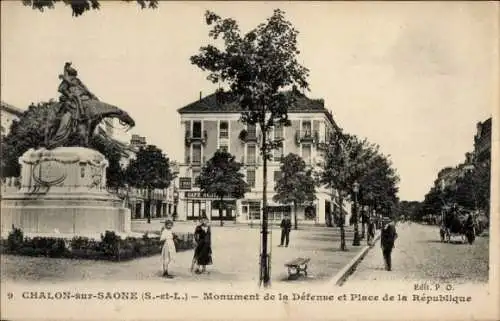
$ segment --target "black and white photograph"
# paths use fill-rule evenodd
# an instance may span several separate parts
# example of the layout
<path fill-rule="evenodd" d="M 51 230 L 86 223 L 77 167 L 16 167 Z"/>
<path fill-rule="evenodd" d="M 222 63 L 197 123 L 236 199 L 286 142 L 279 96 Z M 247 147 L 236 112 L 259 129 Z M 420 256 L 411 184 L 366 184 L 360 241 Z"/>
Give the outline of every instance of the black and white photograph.
<path fill-rule="evenodd" d="M 179 1 L 27 0 L 1 2 L 1 236 L 0 240 L 1 320 L 49 319 L 212 320 L 387 320 L 391 319 L 498 320 L 498 206 L 499 21 L 499 3 L 486 1 L 384 2 Z"/>

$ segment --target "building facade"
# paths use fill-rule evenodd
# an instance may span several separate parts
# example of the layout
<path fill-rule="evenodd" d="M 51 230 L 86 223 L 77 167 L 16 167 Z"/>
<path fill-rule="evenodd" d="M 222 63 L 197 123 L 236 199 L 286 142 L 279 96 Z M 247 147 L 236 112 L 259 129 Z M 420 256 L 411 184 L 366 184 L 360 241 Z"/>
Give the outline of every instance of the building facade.
<path fill-rule="evenodd" d="M 175 179 L 167 189 L 155 189 L 149 196 L 147 190 L 128 187 L 122 188 L 117 192 L 124 200 L 126 206 L 131 209 L 131 219 L 147 219 L 148 210 L 152 219 L 169 216 L 176 217 L 177 213 L 178 193 Z M 120 166 L 125 169 L 129 164 L 131 159 L 134 159 L 138 150 L 142 147 L 146 147 L 147 143 L 145 136 L 133 134 L 129 142 L 126 147 L 125 154 L 120 160 Z M 170 162 L 170 168 L 174 177 L 178 175 L 179 171 L 179 165 L 175 162 Z"/>
<path fill-rule="evenodd" d="M 492 121 L 491 117 L 485 121 L 477 123 L 477 132 L 474 138 L 474 160 L 476 164 L 485 164 L 486 166 L 490 166 L 491 156 L 491 151 Z"/>
<path fill-rule="evenodd" d="M 1 130 L 1 134 L 7 136 L 10 131 L 11 126 L 13 121 L 19 119 L 23 113 L 24 111 L 16 107 L 1 101 L 0 108 Z"/>
<path fill-rule="evenodd" d="M 179 166 L 179 176 L 177 182 L 179 189 L 179 207 L 178 220 L 196 220 L 205 215 L 212 220 L 224 220 L 244 222 L 259 222 L 262 215 L 263 167 L 259 147 L 262 137 L 258 127 L 244 124 L 240 121 L 241 109 L 235 102 L 218 97 L 224 93 L 216 92 L 178 110 L 181 117 L 181 126 L 184 137 L 184 159 Z M 280 162 L 282 157 L 290 153 L 298 154 L 314 170 L 318 170 L 323 163 L 323 153 L 327 137 L 339 129 L 334 120 L 332 115 L 324 106 L 323 99 L 311 99 L 300 93 L 293 91 L 289 93 L 297 95 L 296 103 L 287 110 L 291 126 L 276 126 L 270 134 L 272 138 L 284 140 L 281 148 L 273 151 L 272 158 L 268 161 L 267 180 L 269 215 L 270 223 L 279 222 L 285 213 L 291 213 L 291 206 L 287 204 L 276 204 L 271 200 L 274 193 L 274 185 L 280 175 Z M 222 217 L 219 217 L 219 202 L 215 196 L 202 193 L 196 183 L 196 178 L 200 175 L 202 166 L 218 150 L 224 150 L 234 155 L 237 161 L 243 163 L 242 172 L 251 189 L 241 200 L 227 199 L 223 207 Z M 298 208 L 298 221 L 323 225 L 332 212 L 334 195 L 331 190 L 324 188 L 317 188 L 316 200 L 309 204 L 304 204 Z"/>
<path fill-rule="evenodd" d="M 454 189 L 457 184 L 457 180 L 462 177 L 468 172 L 472 171 L 476 167 L 490 167 L 491 159 L 491 133 L 492 117 L 482 122 L 476 124 L 477 131 L 474 137 L 474 148 L 473 152 L 467 152 L 465 155 L 465 161 L 457 166 L 455 167 L 448 167 L 441 170 L 438 174 L 437 182 L 442 190 L 446 188 Z"/>

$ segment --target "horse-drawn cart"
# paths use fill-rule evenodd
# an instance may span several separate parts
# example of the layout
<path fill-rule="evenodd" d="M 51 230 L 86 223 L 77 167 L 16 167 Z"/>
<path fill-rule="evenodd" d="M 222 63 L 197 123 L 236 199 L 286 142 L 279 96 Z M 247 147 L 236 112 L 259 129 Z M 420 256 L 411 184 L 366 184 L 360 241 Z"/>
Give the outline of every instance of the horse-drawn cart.
<path fill-rule="evenodd" d="M 451 242 L 453 237 L 460 237 L 462 243 L 468 242 L 470 244 L 474 243 L 475 237 L 475 227 L 474 220 L 471 213 L 461 211 L 456 208 L 453 208 L 447 211 L 443 211 L 442 216 L 440 227 L 440 237 L 442 242 Z"/>

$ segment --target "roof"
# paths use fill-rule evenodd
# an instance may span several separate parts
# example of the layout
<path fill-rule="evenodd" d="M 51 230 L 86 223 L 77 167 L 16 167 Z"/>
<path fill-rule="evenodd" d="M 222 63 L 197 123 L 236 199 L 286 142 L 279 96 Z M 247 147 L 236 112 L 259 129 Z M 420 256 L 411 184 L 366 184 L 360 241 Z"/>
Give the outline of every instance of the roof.
<path fill-rule="evenodd" d="M 479 137 L 483 136 L 487 136 L 491 135 L 491 117 L 487 119 L 484 122 L 480 123 L 477 124 L 478 130 L 478 135 Z"/>
<path fill-rule="evenodd" d="M 20 116 L 24 113 L 24 110 L 23 110 L 19 108 L 6 103 L 2 101 L 1 102 L 1 110 L 5 110 L 10 113 L 15 115 Z"/>
<path fill-rule="evenodd" d="M 179 114 L 192 114 L 215 113 L 241 113 L 243 110 L 237 102 L 235 97 L 231 96 L 229 92 L 216 92 L 213 93 L 187 105 L 177 110 Z M 324 107 L 324 99 L 312 99 L 297 91 L 287 91 L 286 94 L 291 95 L 292 93 L 296 95 L 296 103 L 288 108 L 288 113 L 324 113 L 333 126 L 338 129 L 338 127 L 333 118 L 333 116 L 329 110 Z"/>

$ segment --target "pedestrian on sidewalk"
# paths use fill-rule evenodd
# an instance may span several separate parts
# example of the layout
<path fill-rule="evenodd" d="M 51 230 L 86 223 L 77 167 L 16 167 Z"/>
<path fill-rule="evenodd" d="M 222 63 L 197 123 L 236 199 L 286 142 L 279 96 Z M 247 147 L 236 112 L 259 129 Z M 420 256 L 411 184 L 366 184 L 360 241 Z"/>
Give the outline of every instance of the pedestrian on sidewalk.
<path fill-rule="evenodd" d="M 280 225 L 281 231 L 281 239 L 279 247 L 283 247 L 284 244 L 287 248 L 289 244 L 289 243 L 291 227 L 292 227 L 290 216 L 287 214 L 285 214 L 282 220 Z"/>
<path fill-rule="evenodd" d="M 367 239 L 367 243 L 368 245 L 372 245 L 373 244 L 372 241 L 374 239 L 375 235 L 375 223 L 373 218 L 369 216 L 367 218 L 367 232 L 368 236 Z"/>
<path fill-rule="evenodd" d="M 175 237 L 172 231 L 173 226 L 173 222 L 171 219 L 167 219 L 164 224 L 165 224 L 161 231 L 160 241 L 164 241 L 161 254 L 162 264 L 163 277 L 173 278 L 173 275 L 169 274 L 169 265 L 175 260 L 176 250 L 174 240 Z"/>
<path fill-rule="evenodd" d="M 196 243 L 194 258 L 198 267 L 195 271 L 195 273 L 200 274 L 206 272 L 206 266 L 212 264 L 211 232 L 211 228 L 206 217 L 202 217 L 201 224 L 196 227 L 194 235 Z"/>
<path fill-rule="evenodd" d="M 385 263 L 385 267 L 387 271 L 391 271 L 392 267 L 391 256 L 395 241 L 398 235 L 397 234 L 395 224 L 393 220 L 389 218 L 384 218 L 384 225 L 381 232 L 381 246 Z"/>

